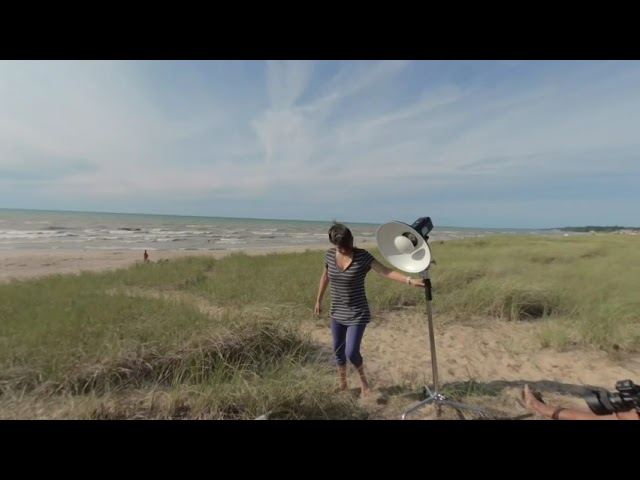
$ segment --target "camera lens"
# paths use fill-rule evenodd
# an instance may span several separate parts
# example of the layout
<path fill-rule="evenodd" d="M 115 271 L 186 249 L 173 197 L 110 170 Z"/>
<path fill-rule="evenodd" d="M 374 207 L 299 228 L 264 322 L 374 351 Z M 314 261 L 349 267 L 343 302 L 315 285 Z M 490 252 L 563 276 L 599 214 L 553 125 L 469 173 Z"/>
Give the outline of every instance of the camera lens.
<path fill-rule="evenodd" d="M 586 401 L 591 411 L 597 415 L 606 415 L 614 413 L 626 411 L 630 409 L 624 400 L 619 394 L 606 391 L 601 391 L 593 390 L 591 395 L 586 398 Z"/>
<path fill-rule="evenodd" d="M 604 392 L 596 390 L 592 390 L 590 394 L 585 399 L 587 404 L 593 413 L 597 415 L 604 415 L 612 413 L 609 409 L 611 406 L 606 397 L 608 392 Z M 604 396 L 604 402 L 602 401 Z"/>

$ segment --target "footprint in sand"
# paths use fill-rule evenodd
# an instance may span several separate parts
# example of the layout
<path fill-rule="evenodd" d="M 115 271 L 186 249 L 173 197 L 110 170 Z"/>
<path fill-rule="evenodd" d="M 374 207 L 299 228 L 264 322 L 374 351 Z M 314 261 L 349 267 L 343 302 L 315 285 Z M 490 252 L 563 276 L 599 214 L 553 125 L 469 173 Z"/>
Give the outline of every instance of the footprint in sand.
<path fill-rule="evenodd" d="M 382 393 L 377 391 L 370 391 L 368 395 L 364 398 L 361 394 L 360 389 L 357 389 L 357 393 L 354 395 L 358 397 L 358 400 L 364 404 L 374 405 L 388 405 L 389 401 L 388 397 Z"/>
<path fill-rule="evenodd" d="M 507 368 L 511 371 L 517 373 L 520 371 L 521 367 L 521 365 L 515 364 L 507 364 Z"/>

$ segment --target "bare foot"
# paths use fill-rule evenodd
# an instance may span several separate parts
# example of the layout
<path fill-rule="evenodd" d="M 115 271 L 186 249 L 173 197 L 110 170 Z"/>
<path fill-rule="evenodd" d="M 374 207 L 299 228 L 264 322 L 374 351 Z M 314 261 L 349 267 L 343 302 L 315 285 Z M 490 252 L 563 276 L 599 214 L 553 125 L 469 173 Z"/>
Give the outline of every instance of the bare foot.
<path fill-rule="evenodd" d="M 361 395 L 363 398 L 368 396 L 370 389 L 364 370 L 364 365 L 359 366 L 357 369 L 360 378 L 361 388 Z"/>
<path fill-rule="evenodd" d="M 533 410 L 539 410 L 540 405 L 545 402 L 540 401 L 541 399 L 539 395 L 535 395 L 530 389 L 528 385 L 525 385 L 524 390 L 524 398 L 526 407 Z"/>

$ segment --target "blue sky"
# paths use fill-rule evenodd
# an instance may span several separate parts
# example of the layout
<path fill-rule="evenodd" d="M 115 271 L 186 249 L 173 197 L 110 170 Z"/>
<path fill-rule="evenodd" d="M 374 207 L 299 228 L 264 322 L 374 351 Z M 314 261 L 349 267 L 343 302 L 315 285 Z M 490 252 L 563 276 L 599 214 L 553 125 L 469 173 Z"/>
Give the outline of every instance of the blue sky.
<path fill-rule="evenodd" d="M 435 225 L 530 228 L 575 225 L 640 225 L 640 61 L 37 61 L 0 61 L 0 207 L 267 218 L 358 221 L 377 223 L 431 216 Z"/>

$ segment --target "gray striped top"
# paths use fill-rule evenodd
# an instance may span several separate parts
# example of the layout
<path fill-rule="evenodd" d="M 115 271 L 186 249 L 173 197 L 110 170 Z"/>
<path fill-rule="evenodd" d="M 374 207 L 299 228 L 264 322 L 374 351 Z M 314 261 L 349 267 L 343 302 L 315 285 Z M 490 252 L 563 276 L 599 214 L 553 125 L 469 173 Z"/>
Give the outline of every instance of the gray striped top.
<path fill-rule="evenodd" d="M 335 248 L 331 248 L 325 254 L 325 267 L 327 268 L 330 285 L 331 301 L 330 313 L 332 318 L 344 325 L 350 325 L 365 324 L 370 322 L 371 316 L 365 290 L 365 278 L 371 267 L 374 257 L 367 250 L 355 248 L 352 263 L 344 270 L 340 270 L 337 265 Z"/>

